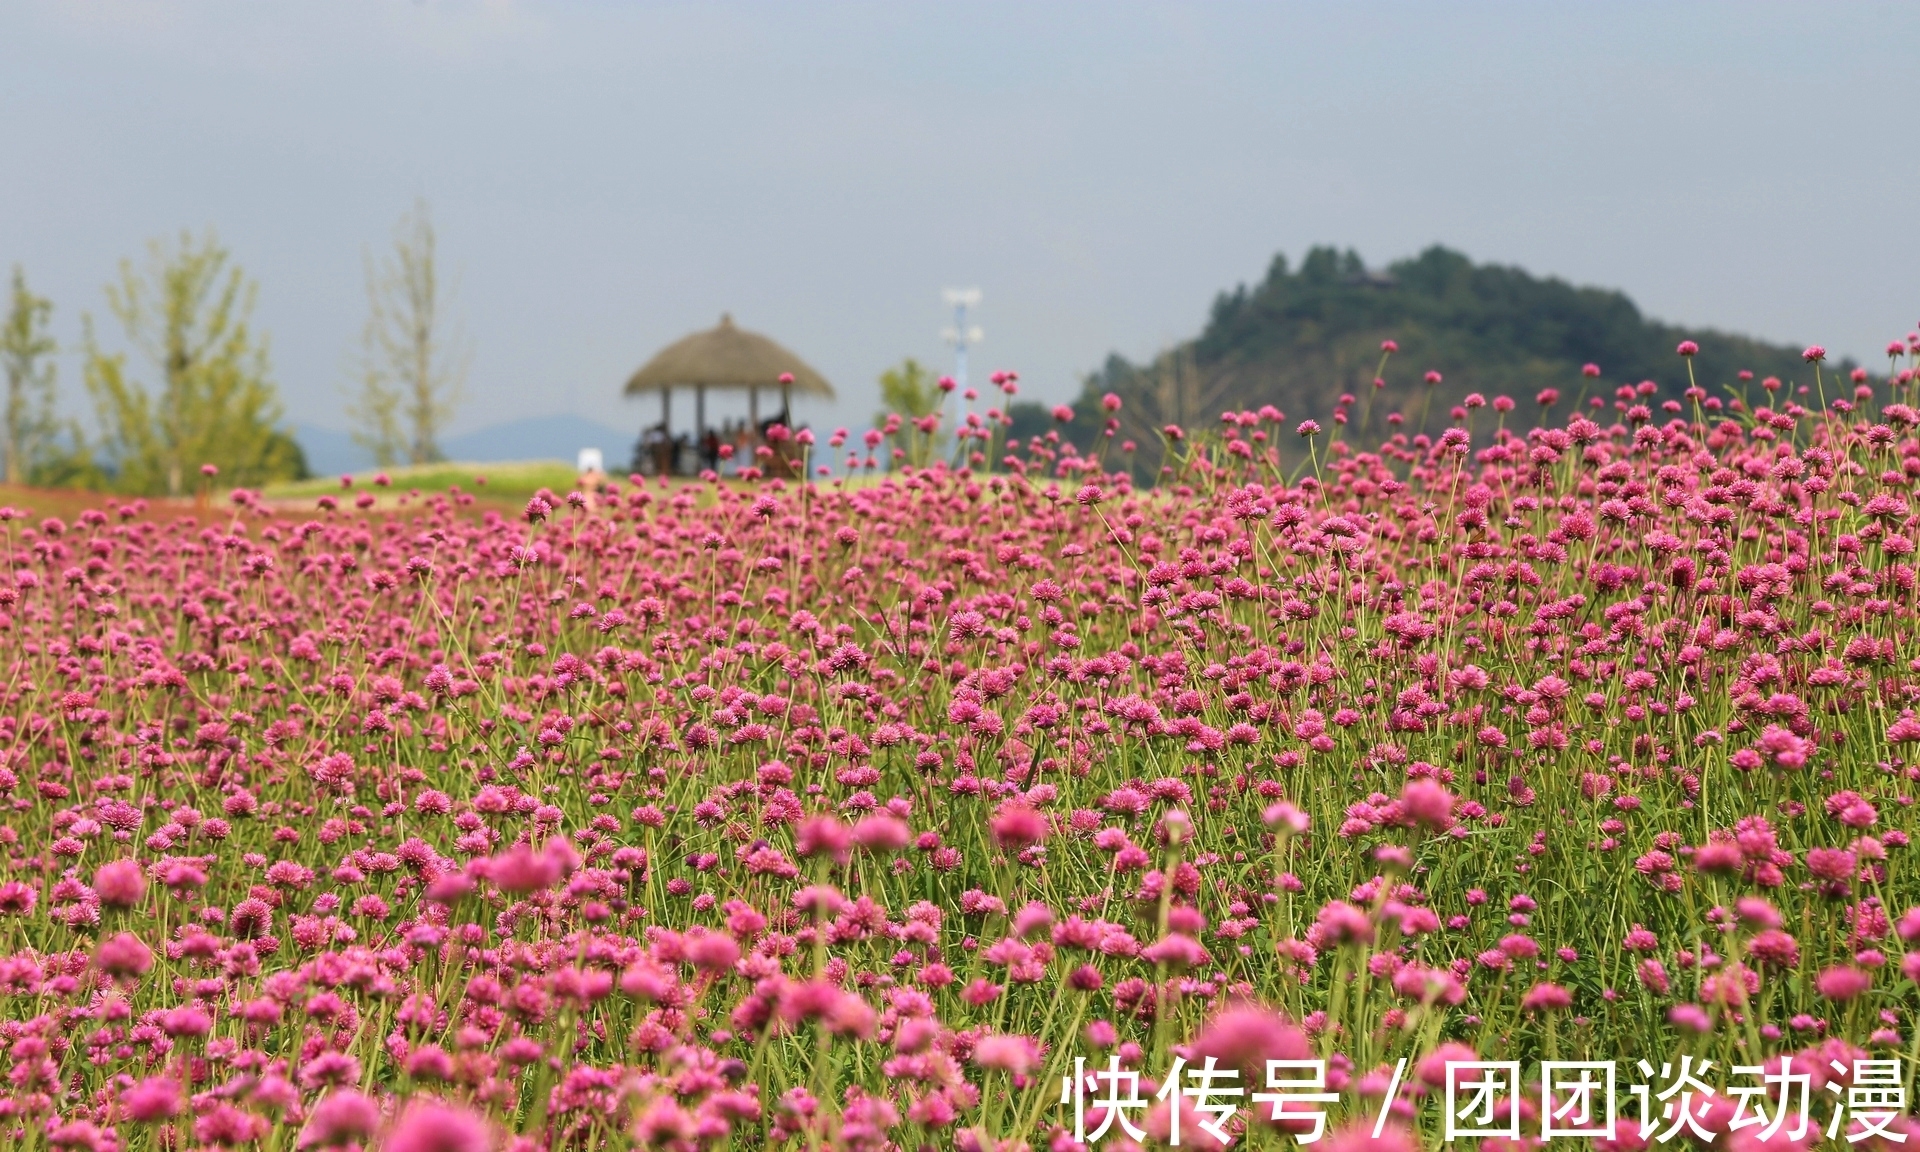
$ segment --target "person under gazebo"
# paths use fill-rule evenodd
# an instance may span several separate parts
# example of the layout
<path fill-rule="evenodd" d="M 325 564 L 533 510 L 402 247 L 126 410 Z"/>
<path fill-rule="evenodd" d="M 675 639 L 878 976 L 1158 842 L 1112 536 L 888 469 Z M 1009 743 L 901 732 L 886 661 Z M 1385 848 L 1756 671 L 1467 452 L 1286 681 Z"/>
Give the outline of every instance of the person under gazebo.
<path fill-rule="evenodd" d="M 656 476 L 676 473 L 683 459 L 694 460 L 717 472 L 720 438 L 706 422 L 706 392 L 712 388 L 748 393 L 748 428 L 752 429 L 751 443 L 735 446 L 751 460 L 758 455 L 751 450 L 768 442 L 767 430 L 777 425 L 793 428 L 792 394 L 833 398 L 833 388 L 820 374 L 770 338 L 735 326 L 730 315 L 723 315 L 715 328 L 691 334 L 662 350 L 628 380 L 624 391 L 629 395 L 658 391 L 661 396 L 660 422 L 644 431 L 636 448 L 635 465 L 649 465 Z M 691 436 L 673 434 L 671 415 L 672 389 L 683 386 L 694 389 L 695 423 Z M 759 406 L 760 389 L 777 386 L 781 392 L 778 416 L 762 421 Z M 780 471 L 797 475 L 789 440 L 778 457 Z"/>

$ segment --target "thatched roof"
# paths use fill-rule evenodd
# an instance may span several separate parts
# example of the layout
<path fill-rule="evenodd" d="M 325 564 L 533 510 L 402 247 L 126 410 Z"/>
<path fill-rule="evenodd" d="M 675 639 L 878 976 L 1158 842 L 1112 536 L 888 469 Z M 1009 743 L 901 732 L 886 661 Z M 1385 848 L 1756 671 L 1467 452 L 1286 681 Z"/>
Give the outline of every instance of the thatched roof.
<path fill-rule="evenodd" d="M 702 385 L 709 388 L 742 389 L 753 387 L 778 388 L 781 374 L 792 373 L 794 393 L 833 398 L 834 388 L 817 372 L 791 352 L 765 336 L 735 326 L 730 315 L 723 315 L 715 328 L 693 333 L 664 348 L 630 378 L 623 391 L 630 395 L 674 387 Z"/>

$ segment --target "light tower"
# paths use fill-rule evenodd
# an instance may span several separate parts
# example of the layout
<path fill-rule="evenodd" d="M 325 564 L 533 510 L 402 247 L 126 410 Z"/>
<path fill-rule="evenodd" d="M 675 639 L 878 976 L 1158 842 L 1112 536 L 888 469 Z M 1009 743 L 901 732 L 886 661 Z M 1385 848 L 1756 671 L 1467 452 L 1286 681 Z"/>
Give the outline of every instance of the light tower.
<path fill-rule="evenodd" d="M 941 338 L 952 346 L 955 352 L 955 364 L 954 379 L 958 389 L 964 392 L 967 386 L 967 363 L 969 347 L 981 341 L 984 335 L 982 328 L 968 323 L 968 311 L 980 304 L 981 294 L 979 288 L 950 288 L 943 291 L 944 302 L 955 310 L 953 324 L 941 331 Z"/>

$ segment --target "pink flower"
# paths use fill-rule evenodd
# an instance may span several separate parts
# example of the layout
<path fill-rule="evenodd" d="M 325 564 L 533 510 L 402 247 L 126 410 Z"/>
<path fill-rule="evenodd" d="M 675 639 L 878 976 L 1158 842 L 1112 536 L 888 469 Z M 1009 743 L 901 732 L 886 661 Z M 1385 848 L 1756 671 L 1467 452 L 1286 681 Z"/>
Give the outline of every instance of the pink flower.
<path fill-rule="evenodd" d="M 1622 939 L 1622 947 L 1629 952 L 1655 952 L 1659 946 L 1657 935 L 1636 922 Z"/>
<path fill-rule="evenodd" d="M 1216 1058 L 1220 1065 L 1238 1069 L 1244 1079 L 1258 1075 L 1263 1083 L 1266 1061 L 1274 1060 L 1305 1059 L 1311 1057 L 1311 1045 L 1304 1033 L 1279 1012 L 1251 1005 L 1240 1005 L 1224 1009 L 1208 1019 L 1191 1045 L 1195 1059 L 1203 1061 L 1208 1055 Z"/>
<path fill-rule="evenodd" d="M 109 907 L 130 908 L 140 904 L 145 897 L 146 879 L 144 872 L 136 861 L 123 859 L 103 863 L 95 872 L 92 886 L 103 904 Z"/>
<path fill-rule="evenodd" d="M 1749 955 L 1762 966 L 1783 970 L 1797 967 L 1800 960 L 1800 952 L 1797 942 L 1793 936 L 1776 928 L 1769 928 L 1755 935 L 1748 945 Z"/>
<path fill-rule="evenodd" d="M 1858 863 L 1853 853 L 1841 849 L 1815 848 L 1807 853 L 1807 867 L 1815 876 L 1825 880 L 1838 881 L 1851 879 L 1857 871 Z"/>
<path fill-rule="evenodd" d="M 1453 812 L 1454 797 L 1440 784 L 1430 779 L 1421 778 L 1409 781 L 1402 789 L 1400 801 L 1403 812 L 1417 826 L 1433 831 L 1446 831 L 1454 825 Z"/>
<path fill-rule="evenodd" d="M 877 1014 L 864 998 L 854 993 L 844 993 L 838 997 L 823 1019 L 823 1024 L 828 1032 L 835 1035 L 864 1040 L 871 1036 L 877 1023 Z"/>
<path fill-rule="evenodd" d="M 1498 943 L 1499 950 L 1514 960 L 1532 960 L 1540 954 L 1540 947 L 1538 942 L 1523 934 L 1514 933 L 1502 937 Z"/>
<path fill-rule="evenodd" d="M 847 859 L 852 839 L 851 829 L 831 815 L 814 815 L 802 821 L 795 832 L 795 849 L 803 856 L 828 856 L 841 863 Z"/>
<path fill-rule="evenodd" d="M 1344 901 L 1332 901 L 1321 907 L 1315 925 L 1329 943 L 1338 944 L 1351 942 L 1370 943 L 1375 935 L 1371 920 L 1365 912 Z"/>
<path fill-rule="evenodd" d="M 176 1117 L 182 1109 L 182 1095 L 178 1083 L 169 1077 L 155 1076 L 138 1082 L 119 1094 L 119 1102 L 126 1118 L 137 1123 L 152 1123 Z"/>
<path fill-rule="evenodd" d="M 459 872 L 452 872 L 433 878 L 428 884 L 423 894 L 425 899 L 444 905 L 454 904 L 470 895 L 477 889 L 471 877 Z"/>
<path fill-rule="evenodd" d="M 1696 355 L 1699 349 L 1697 343 L 1691 340 L 1683 340 L 1679 344 L 1676 350 L 1679 355 L 1685 357 L 1690 357 Z"/>
<path fill-rule="evenodd" d="M 962 998 L 970 1005 L 977 1008 L 982 1007 L 998 999 L 1004 988 L 983 979 L 975 979 L 962 991 Z"/>
<path fill-rule="evenodd" d="M 1523 1011 L 1538 1013 L 1563 1010 L 1571 1006 L 1573 994 L 1563 986 L 1548 982 L 1542 982 L 1531 987 L 1523 997 L 1521 1005 Z"/>
<path fill-rule="evenodd" d="M 702 971 L 721 974 L 731 972 L 741 955 L 739 945 L 731 938 L 720 933 L 704 932 L 689 938 L 685 946 L 687 960 Z"/>
<path fill-rule="evenodd" d="M 1845 1002 L 1856 998 L 1871 989 L 1872 979 L 1870 973 L 1852 966 L 1836 965 L 1822 970 L 1815 978 L 1814 984 L 1817 992 L 1825 999 L 1836 1002 Z"/>
<path fill-rule="evenodd" d="M 853 842 L 868 851 L 878 854 L 888 854 L 897 852 L 911 842 L 911 830 L 905 822 L 893 816 L 885 814 L 876 814 L 864 818 L 854 825 L 851 836 Z"/>
<path fill-rule="evenodd" d="M 1303 835 L 1310 827 L 1310 819 L 1307 814 L 1288 802 L 1280 801 L 1266 807 L 1262 815 L 1263 822 L 1291 835 Z"/>
<path fill-rule="evenodd" d="M 328 1147 L 366 1141 L 378 1129 L 380 1109 L 372 1099 L 351 1088 L 333 1090 L 313 1108 L 298 1141 L 299 1147 Z"/>
<path fill-rule="evenodd" d="M 0 885 L 0 915 L 25 915 L 32 912 L 38 902 L 38 892 L 33 886 L 17 881 L 9 881 Z"/>
<path fill-rule="evenodd" d="M 107 1138 L 106 1134 L 90 1122 L 74 1120 L 55 1124 L 48 1133 L 49 1144 L 55 1147 L 70 1149 L 86 1149 L 90 1152 L 115 1152 L 118 1146 Z"/>
<path fill-rule="evenodd" d="M 1031 1038 L 1023 1035 L 992 1034 L 981 1038 L 975 1044 L 973 1056 L 975 1062 L 984 1067 L 998 1069 L 1016 1075 L 1024 1075 L 1038 1065 L 1040 1058 L 1038 1046 Z"/>
<path fill-rule="evenodd" d="M 787 1021 L 796 1024 L 824 1017 L 837 1006 L 841 995 L 840 990 L 824 980 L 794 981 L 786 985 L 780 999 L 780 1012 Z"/>
<path fill-rule="evenodd" d="M 481 1116 L 462 1106 L 448 1104 L 428 1098 L 416 1097 L 401 1114 L 382 1142 L 382 1152 L 492 1152 L 493 1134 L 488 1124 Z"/>
<path fill-rule="evenodd" d="M 129 932 L 121 932 L 101 942 L 95 953 L 95 962 L 102 971 L 112 976 L 143 976 L 152 968 L 154 961 L 153 953 L 139 937 Z"/>
<path fill-rule="evenodd" d="M 1049 833 L 1046 816 L 1025 805 L 1009 804 L 1001 808 L 990 821 L 990 830 L 997 846 L 1006 851 L 1015 852 L 1044 841 Z"/>
<path fill-rule="evenodd" d="M 1415 1072 L 1421 1082 L 1434 1089 L 1442 1088 L 1446 1081 L 1446 1067 L 1449 1063 L 1456 1064 L 1476 1061 L 1480 1059 L 1475 1050 L 1457 1042 L 1442 1043 L 1416 1065 Z"/>
<path fill-rule="evenodd" d="M 1744 857 L 1738 846 L 1729 842 L 1717 841 L 1699 847 L 1695 852 L 1693 863 L 1697 870 L 1704 873 L 1734 874 L 1740 871 L 1744 864 Z"/>
<path fill-rule="evenodd" d="M 1777 910 L 1765 900 L 1758 897 L 1741 897 L 1735 904 L 1736 911 L 1745 924 L 1766 929 L 1778 929 L 1783 922 Z"/>
<path fill-rule="evenodd" d="M 487 861 L 487 875 L 501 891 L 519 896 L 550 888 L 571 872 L 577 863 L 577 858 L 562 839 L 549 840 L 544 849 L 537 853 L 524 843 L 515 845 L 506 852 Z"/>
<path fill-rule="evenodd" d="M 243 1111 L 223 1101 L 216 1103 L 198 1115 L 192 1126 L 194 1138 L 205 1144 L 236 1146 L 253 1142 L 266 1134 L 270 1123 L 263 1117 Z"/>
<path fill-rule="evenodd" d="M 171 1037 L 204 1037 L 212 1030 L 212 1019 L 206 1012 L 195 1006 L 187 1005 L 163 1012 L 160 1017 L 160 1027 Z"/>
<path fill-rule="evenodd" d="M 653 1099 L 640 1111 L 634 1122 L 634 1132 L 643 1147 L 658 1148 L 691 1147 L 698 1132 L 695 1117 L 689 1113 L 670 1095 L 662 1095 Z"/>
<path fill-rule="evenodd" d="M 1176 971 L 1193 968 L 1206 963 L 1210 957 L 1203 945 L 1191 937 L 1177 932 L 1173 932 L 1141 950 L 1140 955 L 1153 964 L 1163 964 Z"/>

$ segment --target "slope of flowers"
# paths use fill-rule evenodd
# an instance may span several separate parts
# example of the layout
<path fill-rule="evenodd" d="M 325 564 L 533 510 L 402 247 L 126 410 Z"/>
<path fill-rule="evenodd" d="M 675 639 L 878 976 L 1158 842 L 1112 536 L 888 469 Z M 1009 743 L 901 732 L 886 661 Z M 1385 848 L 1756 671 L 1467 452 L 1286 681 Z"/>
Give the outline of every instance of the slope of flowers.
<path fill-rule="evenodd" d="M 1801 1066 L 1824 1088 L 1834 1059 L 1915 1054 L 1920 890 L 1910 861 L 1920 681 L 1913 499 L 1920 455 L 1909 373 L 1821 409 L 1621 394 L 1615 403 L 1516 433 L 1510 401 L 1467 402 L 1447 431 L 1358 449 L 1269 411 L 1227 414 L 1217 433 L 1182 433 L 1165 482 L 1149 493 L 1051 437 L 1020 447 L 994 475 L 939 467 L 818 485 L 766 479 L 535 498 L 518 520 L 464 508 L 458 491 L 388 512 L 277 509 L 237 492 L 229 515 L 166 520 L 107 505 L 68 524 L 6 511 L 0 965 L 9 1148 L 386 1147 L 1069 1147 L 1059 1083 L 1076 1055 L 1162 1077 L 1176 1056 L 1215 1056 L 1259 1090 L 1267 1058 L 1326 1057 L 1334 1145 L 1365 1146 L 1393 1066 L 1409 1061 L 1382 1146 L 1437 1140 L 1430 1106 L 1444 1058 L 1712 1059 L 1716 1087 L 1734 1065 Z M 1230 1128 L 1258 1146 L 1292 1146 L 1247 1108 Z M 1275 446 L 1305 435 L 1307 467 L 1283 472 Z M 1148 1142 L 1168 1136 L 1165 1105 L 1144 1119 Z M 992 421 L 967 428 L 990 457 Z"/>

